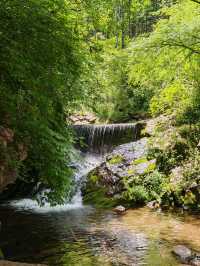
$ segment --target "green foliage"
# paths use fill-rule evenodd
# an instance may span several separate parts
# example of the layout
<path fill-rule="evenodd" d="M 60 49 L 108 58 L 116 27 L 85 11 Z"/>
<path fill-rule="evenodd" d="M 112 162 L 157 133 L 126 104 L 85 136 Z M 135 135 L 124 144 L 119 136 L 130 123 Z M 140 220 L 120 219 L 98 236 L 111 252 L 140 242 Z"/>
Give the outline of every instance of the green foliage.
<path fill-rule="evenodd" d="M 89 204 L 91 204 L 98 208 L 111 208 L 116 206 L 120 203 L 120 199 L 112 197 L 107 197 L 106 194 L 107 191 L 106 188 L 98 188 L 92 187 L 94 188 L 89 189 L 86 191 L 85 191 L 83 199 L 84 203 Z"/>
<path fill-rule="evenodd" d="M 146 176 L 144 180 L 144 185 L 147 190 L 149 194 L 149 198 L 150 200 L 157 199 L 157 200 L 161 197 L 163 189 L 164 184 L 167 182 L 166 177 L 162 174 L 156 170 L 154 170 L 154 171 Z"/>
<path fill-rule="evenodd" d="M 65 197 L 71 181 L 71 170 L 66 165 L 70 158 L 70 149 L 72 141 L 72 135 L 65 121 L 68 111 L 81 96 L 81 87 L 79 83 L 79 74 L 83 57 L 80 47 L 79 35 L 74 30 L 74 18 L 75 14 L 71 10 L 71 5 L 69 1 L 59 0 L 37 1 L 33 0 L 29 1 L 6 0 L 2 0 L 0 7 L 0 17 L 1 21 L 0 38 L 0 101 L 1 125 L 11 128 L 14 132 L 15 136 L 15 142 L 13 146 L 19 143 L 23 143 L 27 149 L 28 153 L 28 158 L 18 170 L 18 176 L 22 178 L 39 180 L 46 184 L 51 190 L 49 194 L 49 198 L 52 203 L 63 201 Z"/>
<path fill-rule="evenodd" d="M 190 154 L 191 144 L 184 135 L 179 133 L 180 129 L 173 126 L 173 118 L 171 122 L 168 116 L 168 120 L 164 120 L 164 126 L 161 118 L 160 124 L 158 124 L 155 130 L 154 134 L 149 140 L 148 159 L 156 159 L 156 165 L 161 172 L 168 174 L 173 168 L 182 164 L 184 160 L 188 158 Z M 183 131 L 183 126 L 182 129 Z"/>
<path fill-rule="evenodd" d="M 137 165 L 143 163 L 147 163 L 148 161 L 146 157 L 142 157 L 133 161 L 132 162 L 133 165 Z"/>
<path fill-rule="evenodd" d="M 162 174 L 156 170 L 151 173 L 146 174 L 139 176 L 134 176 L 130 181 L 130 178 L 124 180 L 125 187 L 125 191 L 123 193 L 123 199 L 133 204 L 143 204 L 149 201 L 156 200 L 160 200 L 162 196 L 164 184 L 167 182 L 166 179 L 165 175 Z"/>
<path fill-rule="evenodd" d="M 171 84 L 170 86 L 165 88 L 161 90 L 160 94 L 155 95 L 151 100 L 150 105 L 150 109 L 152 116 L 156 116 L 160 114 L 171 114 L 175 111 L 179 113 L 183 111 L 187 103 L 189 96 L 188 90 L 180 83 L 179 82 L 177 83 Z"/>
<path fill-rule="evenodd" d="M 140 185 L 135 185 L 137 186 L 130 187 L 123 193 L 123 197 L 126 201 L 131 202 L 135 205 L 140 204 L 138 205 L 143 204 L 148 201 L 148 193 L 145 188 L 144 186 Z"/>
<path fill-rule="evenodd" d="M 199 66 L 199 61 L 200 49 L 198 39 L 200 35 L 199 28 L 200 19 L 199 12 L 200 6 L 189 1 L 179 1 L 171 7 L 162 9 L 162 17 L 158 22 L 153 31 L 150 35 L 140 38 L 133 42 L 131 49 L 131 55 L 129 60 L 130 68 L 129 79 L 132 84 L 139 84 L 140 88 L 147 93 L 150 91 L 153 98 L 149 97 L 150 105 L 150 110 L 153 115 L 176 113 L 178 122 L 185 123 L 192 123 L 196 122 L 199 116 Z"/>
<path fill-rule="evenodd" d="M 164 184 L 163 189 L 162 195 L 161 197 L 161 201 L 162 205 L 168 206 L 182 206 L 183 203 L 181 198 L 182 192 L 181 186 L 173 184 L 169 182 L 169 183 Z"/>

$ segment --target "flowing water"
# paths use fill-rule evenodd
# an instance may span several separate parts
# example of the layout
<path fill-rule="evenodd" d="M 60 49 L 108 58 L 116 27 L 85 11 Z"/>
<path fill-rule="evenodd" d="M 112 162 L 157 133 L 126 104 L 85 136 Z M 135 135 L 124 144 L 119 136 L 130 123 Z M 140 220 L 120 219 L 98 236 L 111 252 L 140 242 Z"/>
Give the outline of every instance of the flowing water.
<path fill-rule="evenodd" d="M 81 208 L 52 210 L 44 211 L 39 211 L 36 209 L 23 209 L 16 206 L 3 206 L 1 210 L 2 229 L 0 243 L 5 256 L 11 260 L 23 261 L 27 262 L 46 263 L 49 265 L 78 266 L 99 266 L 126 265 L 171 266 L 180 265 L 171 254 L 172 246 L 182 243 L 200 251 L 200 221 L 198 216 L 191 216 L 179 214 L 155 212 L 145 208 L 133 210 L 129 210 L 125 215 L 119 216 L 110 211 L 100 210 L 96 210 L 88 206 L 82 206 Z"/>
<path fill-rule="evenodd" d="M 73 127 L 79 139 L 84 140 L 84 143 L 87 145 L 83 147 L 83 149 L 92 151 L 90 152 L 104 153 L 109 151 L 112 150 L 113 146 L 119 145 L 120 144 L 129 142 L 135 140 L 139 137 L 141 129 L 144 127 L 144 123 L 139 122 L 137 123 L 112 124 L 86 125 L 74 125 Z"/>
<path fill-rule="evenodd" d="M 75 179 L 78 184 L 75 195 L 70 203 L 59 206 L 51 207 L 46 203 L 43 207 L 39 207 L 36 201 L 29 199 L 24 199 L 3 203 L 0 207 L 0 220 L 2 223 L 2 228 L 0 236 L 0 246 L 6 258 L 15 261 L 38 263 L 45 263 L 51 266 L 130 266 L 136 265 L 159 266 L 175 266 L 180 265 L 173 256 L 171 252 L 174 246 L 178 244 L 184 244 L 199 252 L 200 250 L 200 216 L 196 215 L 189 215 L 177 212 L 176 213 L 153 211 L 147 208 L 142 208 L 128 211 L 123 215 L 118 215 L 111 210 L 98 210 L 90 206 L 83 206 L 80 190 L 81 182 L 89 171 L 101 163 L 102 157 L 98 154 L 82 154 L 82 160 L 73 166 L 78 170 L 75 175 Z"/>

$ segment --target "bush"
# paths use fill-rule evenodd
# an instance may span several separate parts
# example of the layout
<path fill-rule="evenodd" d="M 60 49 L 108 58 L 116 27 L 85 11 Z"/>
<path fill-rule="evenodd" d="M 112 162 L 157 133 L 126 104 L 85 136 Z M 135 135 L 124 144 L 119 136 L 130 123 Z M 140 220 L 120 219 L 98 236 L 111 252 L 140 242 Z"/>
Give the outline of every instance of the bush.
<path fill-rule="evenodd" d="M 164 183 L 166 182 L 166 176 L 162 174 L 156 170 L 152 172 L 152 173 L 140 176 L 134 176 L 131 181 L 129 178 L 128 180 L 124 182 L 125 184 L 125 191 L 123 194 L 123 198 L 133 204 L 138 204 L 140 205 L 153 200 L 160 200 L 160 199 L 162 195 Z"/>
<path fill-rule="evenodd" d="M 131 187 L 127 187 L 129 188 L 123 193 L 122 197 L 127 201 L 134 204 L 139 205 L 146 203 L 149 199 L 149 197 L 148 193 L 144 187 L 145 186 L 140 185 L 136 185 Z"/>

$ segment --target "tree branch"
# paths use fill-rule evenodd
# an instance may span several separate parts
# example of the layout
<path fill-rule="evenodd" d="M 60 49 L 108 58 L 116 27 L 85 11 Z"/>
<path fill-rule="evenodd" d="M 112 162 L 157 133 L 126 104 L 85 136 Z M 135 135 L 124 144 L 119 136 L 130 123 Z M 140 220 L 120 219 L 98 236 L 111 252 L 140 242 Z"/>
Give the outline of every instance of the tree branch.
<path fill-rule="evenodd" d="M 199 4 L 200 4 L 200 1 L 198 0 L 191 0 L 191 1 L 196 3 Z"/>

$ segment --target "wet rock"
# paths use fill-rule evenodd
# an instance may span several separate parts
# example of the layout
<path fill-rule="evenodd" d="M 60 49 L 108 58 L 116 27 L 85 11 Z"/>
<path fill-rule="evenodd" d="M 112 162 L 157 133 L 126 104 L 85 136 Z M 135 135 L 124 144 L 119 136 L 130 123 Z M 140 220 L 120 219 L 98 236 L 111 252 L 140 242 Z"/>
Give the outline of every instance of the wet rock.
<path fill-rule="evenodd" d="M 192 251 L 190 249 L 183 245 L 178 245 L 176 246 L 175 246 L 173 250 L 173 254 L 183 263 L 189 263 L 191 261 L 192 257 Z"/>
<path fill-rule="evenodd" d="M 195 266 L 200 266 L 200 253 L 199 255 L 195 254 L 195 258 L 194 258 L 190 261 L 190 265 Z"/>
<path fill-rule="evenodd" d="M 13 262 L 4 260 L 0 260 L 0 266 L 47 266 L 43 264 L 29 264 L 25 263 Z"/>
<path fill-rule="evenodd" d="M 149 207 L 151 209 L 156 209 L 160 208 L 160 205 L 158 201 L 155 200 L 147 203 L 147 207 Z"/>
<path fill-rule="evenodd" d="M 119 214 L 121 214 L 125 212 L 126 210 L 126 208 L 124 206 L 120 205 L 115 208 L 114 209 L 115 212 Z"/>

